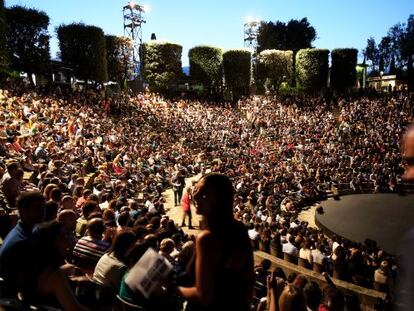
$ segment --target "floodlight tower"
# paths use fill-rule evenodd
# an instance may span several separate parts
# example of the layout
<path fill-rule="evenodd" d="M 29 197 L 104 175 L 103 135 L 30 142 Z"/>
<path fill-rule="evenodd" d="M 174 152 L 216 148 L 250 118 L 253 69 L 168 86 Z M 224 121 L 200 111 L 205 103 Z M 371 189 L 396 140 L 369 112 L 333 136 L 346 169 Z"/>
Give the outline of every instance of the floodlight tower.
<path fill-rule="evenodd" d="M 252 56 L 252 62 L 254 75 L 254 79 L 256 82 L 257 76 L 257 54 L 258 42 L 257 37 L 258 39 L 259 29 L 261 24 L 261 20 L 259 19 L 256 20 L 249 16 L 248 18 L 247 16 L 246 22 L 244 25 L 244 44 L 245 48 L 249 48 L 253 51 Z"/>
<path fill-rule="evenodd" d="M 256 54 L 258 45 L 257 38 L 259 33 L 259 29 L 261 24 L 261 20 L 260 19 L 256 20 L 255 21 L 251 16 L 247 17 L 246 23 L 244 25 L 244 47 L 252 49 Z"/>
<path fill-rule="evenodd" d="M 133 61 L 136 66 L 136 70 L 139 76 L 141 74 L 140 69 L 142 61 L 140 53 L 140 48 L 142 44 L 142 24 L 146 23 L 143 14 L 148 11 L 148 8 L 142 5 L 137 4 L 132 1 L 129 1 L 128 4 L 123 7 L 124 25 L 124 35 L 132 39 L 133 47 Z"/>

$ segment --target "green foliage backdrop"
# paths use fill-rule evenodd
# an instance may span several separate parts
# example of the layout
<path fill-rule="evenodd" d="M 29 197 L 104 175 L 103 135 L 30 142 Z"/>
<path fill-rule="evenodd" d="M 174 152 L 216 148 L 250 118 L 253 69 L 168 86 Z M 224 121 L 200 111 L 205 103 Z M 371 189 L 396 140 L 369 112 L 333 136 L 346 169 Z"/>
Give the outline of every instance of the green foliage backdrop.
<path fill-rule="evenodd" d="M 296 55 L 296 81 L 298 87 L 307 91 L 319 91 L 327 86 L 329 64 L 328 60 L 329 54 L 329 50 L 325 49 L 303 49 L 298 51 Z"/>
<path fill-rule="evenodd" d="M 293 51 L 269 50 L 265 50 L 260 52 L 258 56 L 258 74 L 259 78 L 263 81 L 268 81 L 269 86 L 278 91 L 280 84 L 284 81 L 290 81 L 293 77 Z"/>
<path fill-rule="evenodd" d="M 142 73 L 144 80 L 148 83 L 151 90 L 162 91 L 167 89 L 169 85 L 177 81 L 182 75 L 182 66 L 181 62 L 182 46 L 174 43 L 168 42 L 151 41 L 143 44 L 141 53 L 143 65 L 142 68 Z"/>
<path fill-rule="evenodd" d="M 46 75 L 48 73 L 50 56 L 49 47 L 49 41 L 50 37 L 48 32 L 49 16 L 44 12 L 17 6 L 6 9 L 7 33 L 7 45 L 11 56 L 11 65 L 14 70 L 22 71 L 28 73 L 31 82 L 34 83 L 31 79 L 31 74 L 42 74 Z"/>
<path fill-rule="evenodd" d="M 339 90 L 345 90 L 354 87 L 356 83 L 356 71 L 358 50 L 350 48 L 344 48 L 342 49 L 336 49 L 332 50 L 331 55 L 332 60 L 330 80 L 330 84 L 332 88 Z"/>
<path fill-rule="evenodd" d="M 222 77 L 222 71 L 223 53 L 222 49 L 216 47 L 206 46 L 197 46 L 190 49 L 188 54 L 190 67 L 190 75 L 193 79 L 198 80 L 203 83 L 206 87 L 210 87 L 214 86 L 221 85 Z"/>
<path fill-rule="evenodd" d="M 128 78 L 128 77 L 132 78 L 133 74 L 134 65 L 133 60 L 133 43 L 131 39 L 127 37 L 123 37 L 108 35 L 105 36 L 106 44 L 106 54 L 108 77 L 109 80 L 117 82 L 119 85 L 123 85 Z"/>
<path fill-rule="evenodd" d="M 98 82 L 104 82 L 108 80 L 106 53 L 106 46 L 105 37 L 102 29 L 98 27 L 75 23 L 67 25 L 62 25 L 57 28 L 57 32 L 61 54 L 62 61 L 72 64 L 75 69 L 75 76 L 80 79 Z"/>
<path fill-rule="evenodd" d="M 249 50 L 241 49 L 227 50 L 223 55 L 223 64 L 224 74 L 226 86 L 232 90 L 234 95 L 238 95 L 247 94 L 251 83 L 252 75 L 252 54 Z"/>

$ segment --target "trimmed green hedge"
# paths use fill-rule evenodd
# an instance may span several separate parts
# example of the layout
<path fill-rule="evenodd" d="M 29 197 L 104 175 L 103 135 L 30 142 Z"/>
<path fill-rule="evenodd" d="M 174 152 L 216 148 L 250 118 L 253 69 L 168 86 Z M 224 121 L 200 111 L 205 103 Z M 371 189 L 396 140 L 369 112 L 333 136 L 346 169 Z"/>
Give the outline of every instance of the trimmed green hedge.
<path fill-rule="evenodd" d="M 278 90 L 280 85 L 284 81 L 290 81 L 293 76 L 293 51 L 269 50 L 265 50 L 260 52 L 258 56 L 258 76 L 260 80 L 265 81 L 267 80 L 270 85 L 274 90 Z"/>
<path fill-rule="evenodd" d="M 209 46 L 197 46 L 190 49 L 188 54 L 190 67 L 190 75 L 192 79 L 198 80 L 208 87 L 215 85 L 221 85 L 222 81 L 222 72 L 223 52 L 221 48 Z"/>
<path fill-rule="evenodd" d="M 67 25 L 62 25 L 57 28 L 57 32 L 59 43 L 62 61 L 72 64 L 75 69 L 75 76 L 79 79 L 100 82 L 104 82 L 108 80 L 106 53 L 106 43 L 104 34 L 101 28 L 80 23 L 74 23 Z"/>
<path fill-rule="evenodd" d="M 303 49 L 298 51 L 296 55 L 296 81 L 298 87 L 307 91 L 319 91 L 327 86 L 328 75 L 329 65 L 328 59 L 329 55 L 329 50 L 325 49 Z"/>
<path fill-rule="evenodd" d="M 182 46 L 174 43 L 168 42 L 151 41 L 143 44 L 142 47 L 142 73 L 144 80 L 148 83 L 151 90 L 156 90 L 165 91 L 169 85 L 177 81 L 182 75 L 181 54 L 182 56 Z"/>
<path fill-rule="evenodd" d="M 251 51 L 242 49 L 227 50 L 223 55 L 223 64 L 224 74 L 226 86 L 232 90 L 234 95 L 248 94 L 251 82 L 252 76 L 252 55 Z"/>
<path fill-rule="evenodd" d="M 355 86 L 357 77 L 356 72 L 358 50 L 351 48 L 345 48 L 341 49 L 336 49 L 332 50 L 331 54 L 332 62 L 330 78 L 330 84 L 332 88 L 339 90 L 345 90 L 351 88 Z"/>

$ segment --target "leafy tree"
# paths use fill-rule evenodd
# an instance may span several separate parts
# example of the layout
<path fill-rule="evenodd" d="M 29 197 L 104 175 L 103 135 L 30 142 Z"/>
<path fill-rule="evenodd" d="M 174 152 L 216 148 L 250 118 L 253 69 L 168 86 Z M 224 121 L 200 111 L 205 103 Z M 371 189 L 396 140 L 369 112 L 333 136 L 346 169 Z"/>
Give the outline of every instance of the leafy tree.
<path fill-rule="evenodd" d="M 390 28 L 388 32 L 388 36 L 390 41 L 390 48 L 392 52 L 392 56 L 394 57 L 396 66 L 397 68 L 402 69 L 406 66 L 406 59 L 404 59 L 402 52 L 403 44 L 404 46 L 405 32 L 404 25 L 400 23 L 398 23 Z M 384 58 L 387 56 L 380 53 L 380 58 L 381 56 Z"/>
<path fill-rule="evenodd" d="M 275 23 L 271 22 L 262 22 L 260 26 L 258 35 L 257 39 L 258 43 L 258 52 L 260 53 L 261 51 L 274 49 L 279 50 L 286 50 L 286 24 L 280 21 L 276 21 Z"/>
<path fill-rule="evenodd" d="M 331 75 L 330 82 L 332 87 L 338 90 L 345 90 L 354 87 L 356 82 L 356 72 L 358 49 L 334 49 L 331 53 L 332 60 Z"/>
<path fill-rule="evenodd" d="M 190 75 L 192 78 L 200 81 L 208 88 L 221 85 L 222 83 L 222 70 L 223 54 L 222 49 L 216 47 L 206 46 L 197 46 L 190 49 L 188 54 L 189 58 L 190 68 Z"/>
<path fill-rule="evenodd" d="M 268 80 L 273 89 L 278 90 L 280 86 L 283 81 L 290 81 L 293 76 L 293 51 L 267 50 L 263 50 L 258 56 L 258 67 L 259 77 L 263 80 Z"/>
<path fill-rule="evenodd" d="M 268 49 L 287 50 L 292 50 L 295 54 L 299 49 L 310 48 L 312 47 L 312 43 L 316 38 L 316 30 L 308 21 L 306 17 L 300 20 L 291 20 L 286 24 L 280 21 L 272 22 L 262 22 L 258 34 L 258 52 Z"/>
<path fill-rule="evenodd" d="M 374 38 L 368 39 L 366 48 L 364 51 L 364 56 L 369 60 L 371 60 L 373 73 L 377 75 L 377 69 L 392 74 L 400 74 L 408 77 L 408 80 L 410 89 L 414 89 L 414 70 L 413 66 L 414 62 L 414 15 L 410 15 L 406 23 L 398 23 L 389 29 L 387 35 L 383 37 L 377 49 Z"/>
<path fill-rule="evenodd" d="M 249 50 L 239 49 L 225 51 L 223 55 L 223 64 L 224 74 L 226 86 L 232 90 L 235 95 L 243 94 L 247 94 L 251 83 L 252 75 L 252 55 Z"/>
<path fill-rule="evenodd" d="M 414 15 L 410 15 L 407 21 L 406 29 L 405 34 L 404 40 L 402 46 L 402 52 L 401 50 L 402 55 L 407 61 L 408 86 L 411 91 L 414 90 L 414 34 Z"/>
<path fill-rule="evenodd" d="M 411 67 L 414 60 L 414 15 L 410 15 L 407 21 L 405 32 L 402 45 L 402 49 L 401 53 L 403 58 L 407 59 L 407 62 L 411 62 Z"/>
<path fill-rule="evenodd" d="M 106 55 L 106 46 L 105 37 L 102 29 L 94 26 L 90 26 L 79 23 L 80 24 L 75 23 L 67 25 L 60 25 L 56 30 L 58 35 L 60 50 L 62 61 L 72 64 L 75 69 L 75 76 L 80 79 L 87 81 L 104 82 L 108 79 Z"/>
<path fill-rule="evenodd" d="M 131 39 L 127 37 L 121 37 L 109 35 L 105 35 L 106 45 L 106 56 L 108 76 L 109 80 L 117 82 L 119 85 L 123 85 L 126 80 L 133 75 L 134 66 L 133 57 L 133 43 Z"/>
<path fill-rule="evenodd" d="M 28 75 L 33 85 L 32 74 L 47 74 L 49 70 L 49 61 L 50 57 L 49 46 L 49 41 L 50 37 L 48 33 L 49 17 L 45 12 L 39 11 L 18 6 L 16 6 L 6 9 L 7 31 L 7 41 L 8 47 L 12 56 L 11 61 L 12 68 L 16 70 L 26 72 Z"/>
<path fill-rule="evenodd" d="M 312 43 L 316 38 L 316 32 L 315 28 L 311 26 L 306 17 L 299 20 L 301 21 L 292 19 L 288 23 L 286 27 L 286 50 L 292 50 L 295 55 L 298 50 L 312 47 Z"/>
<path fill-rule="evenodd" d="M 391 38 L 388 36 L 384 36 L 378 46 L 378 52 L 380 56 L 379 69 L 381 71 L 385 71 L 389 73 L 390 73 L 389 67 L 394 56 L 391 45 Z"/>
<path fill-rule="evenodd" d="M 5 71 L 9 61 L 8 48 L 7 50 L 6 23 L 6 16 L 4 4 L 4 0 L 0 0 L 0 71 Z"/>
<path fill-rule="evenodd" d="M 367 41 L 367 45 L 363 52 L 364 56 L 366 60 L 371 61 L 372 69 L 373 72 L 377 72 L 376 71 L 379 66 L 379 59 L 380 61 L 379 51 L 376 44 L 374 37 L 370 37 Z"/>
<path fill-rule="evenodd" d="M 144 79 L 149 85 L 150 89 L 154 90 L 165 91 L 171 83 L 176 82 L 182 75 L 181 54 L 182 56 L 182 46 L 174 43 L 155 41 L 151 41 L 143 44 L 142 49 L 143 64 L 142 73 Z"/>
<path fill-rule="evenodd" d="M 327 86 L 328 72 L 329 66 L 328 62 L 329 50 L 323 49 L 303 49 L 298 51 L 296 55 L 296 76 L 298 87 L 303 89 L 307 91 L 319 91 Z"/>

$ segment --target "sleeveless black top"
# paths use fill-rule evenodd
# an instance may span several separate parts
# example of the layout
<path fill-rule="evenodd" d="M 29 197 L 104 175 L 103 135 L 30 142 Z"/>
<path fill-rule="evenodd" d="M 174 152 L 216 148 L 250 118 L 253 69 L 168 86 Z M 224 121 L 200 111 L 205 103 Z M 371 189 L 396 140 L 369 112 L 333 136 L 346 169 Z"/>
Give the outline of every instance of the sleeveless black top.
<path fill-rule="evenodd" d="M 249 237 L 248 238 L 247 230 L 243 224 L 235 220 L 230 228 L 226 228 L 219 234 L 214 233 L 219 239 L 221 252 L 214 279 L 214 300 L 212 304 L 207 306 L 190 301 L 188 302 L 186 311 L 226 311 L 230 310 L 249 311 L 252 296 L 254 280 L 253 269 L 253 254 Z M 249 267 L 250 271 L 242 271 L 242 268 L 234 268 L 234 260 L 241 256 L 245 258 L 239 258 L 247 263 L 241 267 Z M 192 272 L 195 276 L 195 265 L 193 265 Z"/>

